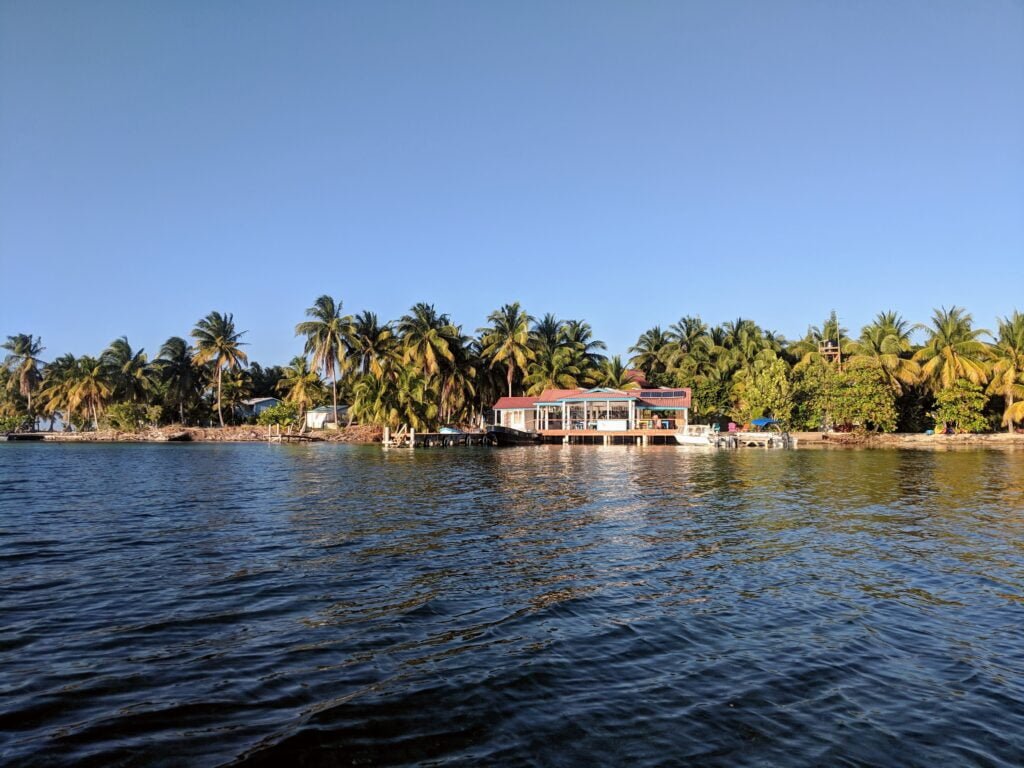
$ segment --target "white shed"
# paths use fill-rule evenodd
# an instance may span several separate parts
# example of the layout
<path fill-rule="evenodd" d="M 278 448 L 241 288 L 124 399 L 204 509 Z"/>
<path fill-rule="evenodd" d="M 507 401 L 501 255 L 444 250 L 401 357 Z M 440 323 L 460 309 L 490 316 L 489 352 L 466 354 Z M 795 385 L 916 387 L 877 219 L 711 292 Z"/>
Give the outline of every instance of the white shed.
<path fill-rule="evenodd" d="M 306 427 L 310 429 L 319 429 L 332 428 L 336 429 L 341 420 L 345 419 L 348 409 L 348 405 L 339 405 L 336 419 L 333 406 L 325 405 L 307 411 L 305 419 Z"/>

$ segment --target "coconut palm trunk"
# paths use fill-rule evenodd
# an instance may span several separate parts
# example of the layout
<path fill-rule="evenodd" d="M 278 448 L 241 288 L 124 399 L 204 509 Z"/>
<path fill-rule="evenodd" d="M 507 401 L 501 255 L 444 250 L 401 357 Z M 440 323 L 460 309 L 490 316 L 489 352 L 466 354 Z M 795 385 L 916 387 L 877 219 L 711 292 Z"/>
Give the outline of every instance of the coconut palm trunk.
<path fill-rule="evenodd" d="M 337 372 L 336 367 L 333 365 L 331 366 L 332 380 L 333 415 L 336 427 L 340 427 L 338 416 L 337 387 Z"/>
<path fill-rule="evenodd" d="M 222 413 L 222 369 L 218 366 L 217 373 L 217 407 L 219 422 L 221 429 L 225 426 Z"/>

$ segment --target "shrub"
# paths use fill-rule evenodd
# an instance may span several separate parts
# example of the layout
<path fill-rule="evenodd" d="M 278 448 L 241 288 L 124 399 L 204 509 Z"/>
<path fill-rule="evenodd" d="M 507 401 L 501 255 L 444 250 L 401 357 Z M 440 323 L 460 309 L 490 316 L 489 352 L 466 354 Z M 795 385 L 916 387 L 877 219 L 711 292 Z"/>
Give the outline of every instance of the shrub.
<path fill-rule="evenodd" d="M 116 430 L 133 432 L 139 430 L 145 423 L 148 415 L 146 406 L 136 403 L 124 402 L 109 406 L 101 418 L 102 426 Z"/>
<path fill-rule="evenodd" d="M 12 432 L 19 429 L 25 420 L 23 416 L 11 415 L 0 417 L 0 432 Z"/>
<path fill-rule="evenodd" d="M 298 422 L 299 416 L 297 407 L 291 403 L 280 403 L 279 405 L 273 406 L 261 412 L 257 419 L 257 423 L 264 426 L 279 425 L 287 427 L 293 425 Z"/>
<path fill-rule="evenodd" d="M 987 399 L 983 392 L 982 387 L 964 379 L 958 379 L 954 385 L 939 392 L 936 396 L 936 407 L 934 414 L 936 431 L 941 431 L 947 426 L 959 433 L 970 433 L 986 431 L 988 425 L 983 413 Z"/>

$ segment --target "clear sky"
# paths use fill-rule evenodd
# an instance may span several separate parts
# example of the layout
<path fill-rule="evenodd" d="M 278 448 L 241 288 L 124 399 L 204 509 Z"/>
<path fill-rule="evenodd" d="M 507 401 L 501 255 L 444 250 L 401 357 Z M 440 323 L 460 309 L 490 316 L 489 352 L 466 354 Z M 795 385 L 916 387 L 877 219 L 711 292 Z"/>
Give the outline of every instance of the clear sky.
<path fill-rule="evenodd" d="M 662 2 L 179 2 L 6 0 L 0 6 L 0 334 L 42 334 L 48 360 L 64 352 L 95 354 L 122 333 L 151 354 L 211 310 L 231 311 L 260 363 L 284 363 L 302 348 L 292 329 L 318 294 L 331 293 L 351 311 L 370 309 L 390 320 L 418 301 L 431 301 L 471 332 L 500 304 L 519 299 L 530 312 L 588 319 L 613 352 L 623 352 L 644 329 L 696 313 L 712 324 L 742 316 L 794 338 L 835 309 L 853 331 L 882 309 L 896 308 L 913 321 L 925 321 L 937 305 L 964 304 L 985 327 L 1024 304 L 1024 2 L 1005 0 Z"/>

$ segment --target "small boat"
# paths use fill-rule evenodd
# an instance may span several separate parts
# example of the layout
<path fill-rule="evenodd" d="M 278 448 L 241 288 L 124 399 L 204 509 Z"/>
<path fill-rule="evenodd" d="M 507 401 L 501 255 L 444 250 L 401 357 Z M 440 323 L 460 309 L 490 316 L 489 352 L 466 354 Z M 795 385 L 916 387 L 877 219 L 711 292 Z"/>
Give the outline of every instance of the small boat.
<path fill-rule="evenodd" d="M 716 442 L 716 436 L 711 425 L 701 425 L 694 424 L 685 426 L 674 434 L 676 441 L 679 445 L 694 446 L 713 446 Z"/>
<path fill-rule="evenodd" d="M 502 446 L 534 445 L 539 443 L 541 438 L 539 434 L 535 432 L 529 432 L 502 426 L 495 425 L 487 428 L 487 434 L 493 445 Z"/>
<path fill-rule="evenodd" d="M 0 435 L 0 440 L 13 442 L 17 441 L 21 442 L 34 441 L 44 441 L 44 435 L 39 433 L 21 433 L 12 432 Z"/>
<path fill-rule="evenodd" d="M 455 427 L 448 426 L 444 426 L 439 429 L 440 434 L 457 435 L 466 434 L 462 430 Z"/>

